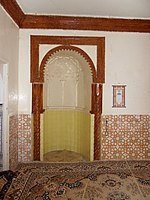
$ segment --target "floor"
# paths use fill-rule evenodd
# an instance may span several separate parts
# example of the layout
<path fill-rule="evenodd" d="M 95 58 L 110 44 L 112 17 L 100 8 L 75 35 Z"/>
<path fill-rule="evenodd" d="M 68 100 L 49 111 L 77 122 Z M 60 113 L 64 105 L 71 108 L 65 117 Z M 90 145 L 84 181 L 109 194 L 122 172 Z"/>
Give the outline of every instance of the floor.
<path fill-rule="evenodd" d="M 42 162 L 20 163 L 18 167 L 17 176 L 13 181 L 7 193 L 6 199 L 11 199 L 28 200 L 34 199 L 49 200 L 150 200 L 150 160 L 131 160 L 129 161 L 98 161 L 88 162 L 84 161 L 80 162 Z"/>
<path fill-rule="evenodd" d="M 61 150 L 51 151 L 45 154 L 44 153 L 43 159 L 44 161 L 49 162 L 72 162 L 81 161 L 85 161 L 84 157 L 80 154 L 73 151 L 71 151 L 64 149 L 65 150 Z"/>

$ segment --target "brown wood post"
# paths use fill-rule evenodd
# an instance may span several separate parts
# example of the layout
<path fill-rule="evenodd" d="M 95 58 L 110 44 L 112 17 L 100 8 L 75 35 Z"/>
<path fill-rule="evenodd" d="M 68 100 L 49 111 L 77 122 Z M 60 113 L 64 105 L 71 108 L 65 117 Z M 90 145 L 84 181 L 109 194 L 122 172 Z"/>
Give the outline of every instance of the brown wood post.
<path fill-rule="evenodd" d="M 43 84 L 38 83 L 34 83 L 33 85 L 32 83 L 32 104 L 33 120 L 33 127 L 34 137 L 33 160 L 37 160 L 40 161 L 40 113 L 41 115 L 43 104 L 42 106 L 43 101 L 42 99 L 43 93 L 42 95 L 43 91 Z"/>
<path fill-rule="evenodd" d="M 92 95 L 94 96 L 93 99 L 93 103 L 92 101 L 93 107 L 92 105 L 93 109 L 93 113 L 95 114 L 94 119 L 94 160 L 99 160 L 100 158 L 100 148 L 101 138 L 100 140 L 101 136 L 100 134 L 101 132 L 101 121 L 102 105 L 102 84 L 100 83 L 93 83 L 92 86 Z"/>

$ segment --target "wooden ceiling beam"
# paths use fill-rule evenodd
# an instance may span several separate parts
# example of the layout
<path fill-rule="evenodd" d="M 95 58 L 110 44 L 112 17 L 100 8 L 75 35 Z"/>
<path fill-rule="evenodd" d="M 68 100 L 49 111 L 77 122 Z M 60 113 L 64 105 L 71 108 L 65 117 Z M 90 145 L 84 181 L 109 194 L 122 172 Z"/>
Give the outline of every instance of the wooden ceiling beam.
<path fill-rule="evenodd" d="M 17 3 L 16 0 L 0 0 L 0 3 L 2 6 L 10 16 L 20 28 L 20 23 L 24 20 L 25 16 L 24 12 L 23 12 Z"/>
<path fill-rule="evenodd" d="M 75 30 L 79 30 L 106 31 L 127 32 L 142 32 L 149 33 L 150 31 L 150 20 L 132 19 L 128 19 L 108 18 L 102 18 L 86 17 L 56 16 L 51 16 L 31 15 L 26 15 L 24 21 L 22 21 L 21 28 L 26 28 L 26 29 L 30 28 L 37 29 L 35 28 L 42 29 L 56 29 Z"/>

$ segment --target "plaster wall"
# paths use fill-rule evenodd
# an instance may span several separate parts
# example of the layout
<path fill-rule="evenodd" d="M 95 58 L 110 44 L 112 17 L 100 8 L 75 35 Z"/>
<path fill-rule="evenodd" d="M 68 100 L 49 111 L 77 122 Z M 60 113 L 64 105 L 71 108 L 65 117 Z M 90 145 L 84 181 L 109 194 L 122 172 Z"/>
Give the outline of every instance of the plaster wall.
<path fill-rule="evenodd" d="M 0 63 L 0 104 L 4 103 L 3 102 L 3 66 L 1 62 Z"/>
<path fill-rule="evenodd" d="M 8 109 L 8 113 L 17 113 L 18 109 L 18 65 L 19 45 L 19 29 L 12 20 L 3 9 L 0 5 L 0 59 L 3 63 L 8 65 Z"/>
<path fill-rule="evenodd" d="M 16 25 L 8 15 L 3 9 L 0 5 L 0 53 L 1 73 L 0 84 L 4 84 L 0 86 L 1 93 L 0 91 L 1 99 L 2 100 L 4 105 L 3 110 L 3 131 L 2 135 L 3 141 L 2 140 L 3 156 L 3 169 L 14 169 L 16 166 L 18 162 L 18 106 L 18 67 L 19 45 L 19 29 Z M 2 86 L 3 88 L 3 93 L 2 90 Z"/>
<path fill-rule="evenodd" d="M 30 29 L 28 30 L 20 30 L 19 53 L 19 113 L 31 113 L 31 94 L 30 71 L 30 35 L 38 35 L 61 36 L 76 36 L 105 37 L 106 41 L 105 48 L 106 48 L 105 55 L 106 66 L 105 72 L 106 72 L 104 88 L 103 93 L 103 108 L 102 115 L 119 114 L 150 114 L 150 78 L 150 67 L 149 69 L 150 62 L 150 58 L 149 54 L 150 50 L 150 34 L 140 33 L 127 33 L 109 32 L 85 31 L 43 30 L 34 30 Z M 121 84 L 126 85 L 125 98 L 126 104 L 126 108 L 112 108 L 113 100 L 113 94 L 112 85 Z M 84 50 L 90 55 L 94 63 L 96 64 L 95 56 L 95 47 L 89 48 L 80 46 L 80 48 L 86 48 L 82 50 Z M 48 51 L 52 47 L 45 46 L 45 49 L 40 47 L 41 54 L 40 55 L 40 60 L 44 51 Z"/>

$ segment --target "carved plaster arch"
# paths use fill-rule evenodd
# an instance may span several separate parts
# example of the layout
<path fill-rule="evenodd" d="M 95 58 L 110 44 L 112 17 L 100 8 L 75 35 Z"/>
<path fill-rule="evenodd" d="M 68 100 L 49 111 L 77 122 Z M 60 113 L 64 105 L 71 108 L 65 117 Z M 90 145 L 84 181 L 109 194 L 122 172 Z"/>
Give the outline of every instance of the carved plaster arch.
<path fill-rule="evenodd" d="M 93 62 L 86 52 L 79 48 L 74 46 L 70 46 L 70 45 L 68 46 L 59 46 L 52 49 L 46 54 L 42 60 L 40 67 L 40 80 L 44 82 L 44 74 L 46 63 L 48 62 L 49 58 L 55 54 L 60 51 L 71 51 L 76 52 L 85 59 L 85 60 L 88 64 L 89 68 L 90 67 L 92 75 L 92 78 L 93 82 L 96 82 L 96 70 Z"/>
<path fill-rule="evenodd" d="M 91 96 L 91 84 L 95 81 L 96 73 L 94 65 L 91 59 L 84 51 L 77 47 L 71 46 L 59 46 L 54 48 L 47 52 L 42 61 L 40 67 L 40 77 L 43 82 L 43 105 L 44 109 L 54 106 L 66 107 L 70 106 L 79 109 L 84 109 L 91 112 L 91 98 L 87 98 Z M 55 85 L 60 87 L 57 93 L 57 104 L 56 99 L 54 94 L 56 94 L 55 90 L 53 86 L 53 81 L 51 81 L 55 79 Z M 65 103 L 65 100 L 68 92 L 73 95 L 70 95 L 68 104 Z M 81 88 L 86 88 L 81 93 Z M 68 89 L 65 91 L 66 85 Z M 71 65 L 74 68 L 70 68 Z M 59 80 L 57 83 L 56 79 Z M 82 80 L 81 78 L 82 75 Z"/>

